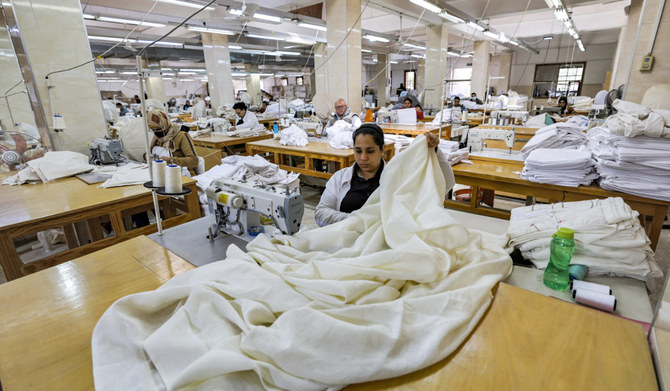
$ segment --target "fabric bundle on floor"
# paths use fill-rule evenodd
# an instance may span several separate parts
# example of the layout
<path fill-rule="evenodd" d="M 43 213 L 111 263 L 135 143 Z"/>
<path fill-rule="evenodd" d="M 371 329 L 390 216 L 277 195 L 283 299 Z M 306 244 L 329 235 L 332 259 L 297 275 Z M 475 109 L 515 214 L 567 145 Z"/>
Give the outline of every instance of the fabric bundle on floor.
<path fill-rule="evenodd" d="M 382 173 L 380 186 L 362 208 L 343 221 L 325 227 L 271 239 L 261 234 L 247 246 L 247 254 L 232 244 L 228 249 L 227 259 L 180 274 L 155 291 L 136 294 L 118 300 L 103 314 L 92 335 L 92 357 L 96 390 L 265 390 L 340 390 L 344 385 L 399 376 L 428 366 L 453 353 L 475 327 L 491 301 L 491 287 L 511 272 L 511 259 L 492 235 L 471 231 L 456 222 L 442 205 L 447 187 L 436 156 L 422 136 L 409 149 L 391 160 Z"/>
<path fill-rule="evenodd" d="M 582 185 L 590 185 L 597 177 L 595 170 L 595 163 L 588 148 L 584 147 L 578 149 L 537 149 L 532 151 L 525 160 L 525 164 L 520 177 L 533 182 L 553 184 L 564 186 L 575 187 Z"/>
<path fill-rule="evenodd" d="M 284 145 L 297 146 L 306 146 L 309 142 L 307 134 L 303 129 L 292 123 L 288 128 L 284 129 L 280 132 L 280 144 Z"/>
<path fill-rule="evenodd" d="M 520 152 L 521 156 L 525 160 L 533 150 L 544 148 L 555 149 L 567 149 L 569 148 L 576 149 L 586 144 L 587 142 L 586 134 L 583 132 L 584 128 L 576 124 L 570 123 L 556 123 L 537 130 L 535 134 L 523 147 Z"/>
<path fill-rule="evenodd" d="M 631 138 L 614 134 L 611 130 L 601 127 L 595 127 L 588 131 L 589 146 L 596 160 L 596 168 L 600 177 L 599 184 L 603 189 L 619 191 L 643 197 L 670 201 L 670 139 L 641 136 Z"/>
<path fill-rule="evenodd" d="M 614 134 L 630 137 L 641 136 L 670 138 L 670 110 L 653 109 L 642 105 L 617 99 L 613 102 L 613 106 L 618 112 L 612 116 L 608 117 L 603 126 L 608 129 Z"/>
<path fill-rule="evenodd" d="M 72 176 L 93 170 L 96 166 L 89 164 L 89 157 L 77 152 L 65 151 L 51 151 L 46 153 L 43 157 L 28 161 L 27 166 L 16 174 L 5 179 L 1 184 L 20 185 L 27 182 L 48 182 L 57 179 Z"/>
<path fill-rule="evenodd" d="M 539 269 L 545 269 L 549 261 L 551 237 L 560 226 L 574 229 L 576 248 L 570 264 L 581 264 L 589 267 L 589 274 L 606 274 L 631 277 L 649 282 L 662 274 L 658 266 L 653 259 L 653 252 L 649 246 L 650 242 L 639 222 L 639 212 L 632 210 L 620 197 L 612 198 L 550 204 L 516 208 L 512 210 L 507 234 L 509 241 L 507 246 L 519 248 L 525 258 L 531 260 Z"/>

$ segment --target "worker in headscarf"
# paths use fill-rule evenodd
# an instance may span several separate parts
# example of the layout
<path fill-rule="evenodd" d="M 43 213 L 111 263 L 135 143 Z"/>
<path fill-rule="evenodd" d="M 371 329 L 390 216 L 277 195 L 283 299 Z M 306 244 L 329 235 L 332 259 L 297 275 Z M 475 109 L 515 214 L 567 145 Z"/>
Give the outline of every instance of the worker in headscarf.
<path fill-rule="evenodd" d="M 558 101 L 559 112 L 560 116 L 564 116 L 573 114 L 573 109 L 569 107 L 567 97 L 563 96 L 561 96 Z"/>
<path fill-rule="evenodd" d="M 181 125 L 171 123 L 167 114 L 163 111 L 155 109 L 148 112 L 147 119 L 149 129 L 154 133 L 150 148 L 155 157 L 165 161 L 168 164 L 174 164 L 187 168 L 192 175 L 196 174 L 195 170 L 198 165 L 198 161 L 192 141 L 187 132 L 180 131 Z M 163 148 L 158 155 L 154 151 L 154 147 L 159 147 Z"/>

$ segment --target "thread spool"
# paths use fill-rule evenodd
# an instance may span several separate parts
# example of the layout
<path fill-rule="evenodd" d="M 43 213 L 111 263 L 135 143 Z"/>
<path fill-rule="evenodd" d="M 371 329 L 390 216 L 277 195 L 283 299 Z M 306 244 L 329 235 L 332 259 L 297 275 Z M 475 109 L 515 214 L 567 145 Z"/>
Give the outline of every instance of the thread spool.
<path fill-rule="evenodd" d="M 580 265 L 576 264 L 574 265 L 570 265 L 569 268 L 569 274 L 571 279 L 576 280 L 583 280 L 583 279 L 586 275 L 587 271 L 587 267 L 583 265 Z"/>
<path fill-rule="evenodd" d="M 616 308 L 616 299 L 613 295 L 600 293 L 586 289 L 578 289 L 573 292 L 573 297 L 575 302 L 586 305 L 606 311 L 613 312 Z"/>
<path fill-rule="evenodd" d="M 182 187 L 181 168 L 177 165 L 171 164 L 166 167 L 165 172 L 165 193 L 182 193 Z"/>
<path fill-rule="evenodd" d="M 166 165 L 165 161 L 158 159 L 153 162 L 152 167 L 152 185 L 158 187 L 165 187 L 165 171 Z"/>
<path fill-rule="evenodd" d="M 612 291 L 609 286 L 604 285 L 585 281 L 573 280 L 570 284 L 571 290 L 588 290 L 607 295 L 611 295 Z"/>

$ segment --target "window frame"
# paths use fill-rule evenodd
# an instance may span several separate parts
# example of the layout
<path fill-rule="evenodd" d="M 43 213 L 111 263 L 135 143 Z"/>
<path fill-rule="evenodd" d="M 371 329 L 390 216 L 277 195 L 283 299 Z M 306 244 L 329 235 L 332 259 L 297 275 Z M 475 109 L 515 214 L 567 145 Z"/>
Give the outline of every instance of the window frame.
<path fill-rule="evenodd" d="M 581 95 L 582 88 L 584 84 L 584 79 L 586 67 L 586 62 L 574 62 L 569 64 L 563 63 L 556 63 L 536 64 L 533 77 L 532 94 L 534 98 L 545 98 L 544 95 L 535 96 L 536 85 L 545 85 L 551 83 L 552 85 L 549 97 L 553 98 L 563 96 L 577 96 Z M 581 65 L 581 75 L 579 80 L 566 80 L 568 89 L 559 91 L 558 89 L 560 78 L 561 78 L 560 73 L 561 69 L 566 69 L 579 68 Z M 538 72 L 542 66 L 557 66 L 557 72 L 552 81 L 538 80 Z M 574 85 L 578 83 L 576 91 L 570 88 Z"/>
<path fill-rule="evenodd" d="M 405 70 L 404 73 L 404 82 L 405 88 L 409 90 L 409 89 L 416 90 L 416 77 L 417 73 L 416 70 Z M 412 82 L 413 82 L 411 86 L 409 85 L 407 77 L 409 73 L 413 74 Z"/>

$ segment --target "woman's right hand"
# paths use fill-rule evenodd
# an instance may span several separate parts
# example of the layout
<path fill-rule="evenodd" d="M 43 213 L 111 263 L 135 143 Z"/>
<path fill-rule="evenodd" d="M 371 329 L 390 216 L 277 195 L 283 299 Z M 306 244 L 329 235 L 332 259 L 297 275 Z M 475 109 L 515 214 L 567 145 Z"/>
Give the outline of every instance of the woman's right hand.
<path fill-rule="evenodd" d="M 425 135 L 427 141 L 427 145 L 429 149 L 436 148 L 439 144 L 439 136 L 433 133 L 427 132 Z"/>

